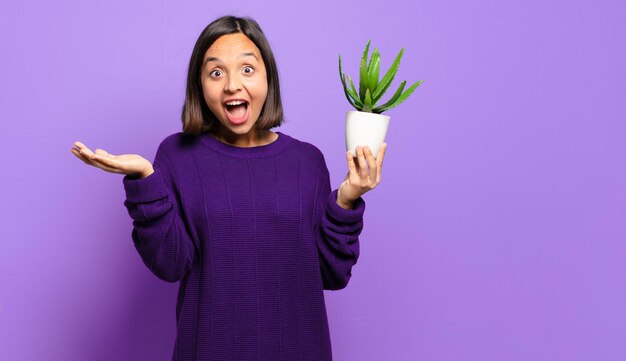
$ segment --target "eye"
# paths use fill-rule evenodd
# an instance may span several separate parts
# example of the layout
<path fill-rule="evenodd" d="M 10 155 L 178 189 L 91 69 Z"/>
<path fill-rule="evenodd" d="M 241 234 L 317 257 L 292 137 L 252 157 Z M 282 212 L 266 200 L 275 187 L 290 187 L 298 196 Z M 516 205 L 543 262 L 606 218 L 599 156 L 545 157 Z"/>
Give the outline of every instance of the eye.
<path fill-rule="evenodd" d="M 254 69 L 250 66 L 246 66 L 244 69 L 244 73 L 248 74 L 252 74 L 250 73 L 254 72 Z M 249 69 L 252 71 L 248 72 L 245 72 L 245 69 Z"/>
<path fill-rule="evenodd" d="M 215 69 L 217 70 L 214 70 L 208 74 L 211 76 L 216 72 L 222 73 L 220 72 L 222 71 Z"/>

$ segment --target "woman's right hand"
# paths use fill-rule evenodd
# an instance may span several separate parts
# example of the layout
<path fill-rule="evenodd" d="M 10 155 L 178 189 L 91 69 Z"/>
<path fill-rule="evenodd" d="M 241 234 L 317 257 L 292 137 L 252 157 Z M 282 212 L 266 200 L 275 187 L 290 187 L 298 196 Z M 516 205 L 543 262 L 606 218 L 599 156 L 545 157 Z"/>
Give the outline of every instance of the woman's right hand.
<path fill-rule="evenodd" d="M 97 149 L 93 152 L 79 141 L 73 142 L 74 148 L 70 149 L 74 155 L 85 163 L 112 173 L 125 174 L 133 178 L 145 178 L 154 172 L 151 162 L 136 154 L 131 154 L 113 155 L 101 149 Z"/>

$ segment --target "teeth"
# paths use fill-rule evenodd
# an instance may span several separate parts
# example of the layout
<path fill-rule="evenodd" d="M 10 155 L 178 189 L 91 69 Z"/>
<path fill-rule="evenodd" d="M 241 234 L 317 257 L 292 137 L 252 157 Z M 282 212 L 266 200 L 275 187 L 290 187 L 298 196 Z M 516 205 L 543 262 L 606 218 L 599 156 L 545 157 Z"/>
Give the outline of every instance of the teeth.
<path fill-rule="evenodd" d="M 226 105 L 238 105 L 243 104 L 246 102 L 244 101 L 230 101 L 232 102 L 227 102 Z"/>

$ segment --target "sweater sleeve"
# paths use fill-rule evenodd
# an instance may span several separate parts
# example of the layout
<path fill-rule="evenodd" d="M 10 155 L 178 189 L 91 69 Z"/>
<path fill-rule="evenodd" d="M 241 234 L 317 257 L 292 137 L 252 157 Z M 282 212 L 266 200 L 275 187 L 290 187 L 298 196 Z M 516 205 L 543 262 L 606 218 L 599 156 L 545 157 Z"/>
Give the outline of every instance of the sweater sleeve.
<path fill-rule="evenodd" d="M 356 200 L 351 210 L 344 209 L 336 203 L 338 189 L 331 191 L 329 171 L 323 158 L 318 173 L 316 193 L 316 230 L 318 254 L 324 290 L 338 290 L 346 287 L 351 277 L 352 266 L 356 264 L 359 254 L 359 236 L 363 228 L 363 216 L 365 208 L 365 202 L 361 196 Z"/>
<path fill-rule="evenodd" d="M 135 246 L 145 265 L 159 278 L 168 282 L 176 282 L 183 278 L 193 265 L 196 254 L 193 243 L 187 231 L 181 216 L 180 202 L 175 193 L 175 176 L 168 156 L 160 144 L 153 163 L 154 172 L 147 177 L 140 179 L 132 178 L 127 175 L 122 179 L 126 195 L 124 203 L 133 222 L 132 238 Z"/>

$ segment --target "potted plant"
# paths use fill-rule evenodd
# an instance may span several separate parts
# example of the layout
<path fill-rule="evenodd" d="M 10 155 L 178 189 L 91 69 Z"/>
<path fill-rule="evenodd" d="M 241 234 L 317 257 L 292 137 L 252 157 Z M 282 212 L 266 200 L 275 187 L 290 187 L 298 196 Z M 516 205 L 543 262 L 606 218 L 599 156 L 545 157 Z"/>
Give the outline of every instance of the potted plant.
<path fill-rule="evenodd" d="M 390 117 L 380 114 L 398 105 L 408 98 L 411 94 L 424 80 L 420 80 L 404 91 L 406 81 L 402 82 L 399 87 L 389 100 L 382 105 L 376 106 L 390 85 L 396 74 L 404 49 L 399 52 L 387 73 L 379 81 L 380 63 L 380 56 L 376 47 L 373 52 L 371 58 L 368 62 L 370 40 L 368 40 L 360 62 L 359 87 L 357 91 L 350 77 L 342 72 L 341 56 L 339 53 L 339 70 L 344 92 L 348 101 L 356 110 L 349 110 L 346 115 L 346 151 L 350 150 L 356 157 L 356 145 L 368 146 L 376 158 L 385 139 Z"/>

